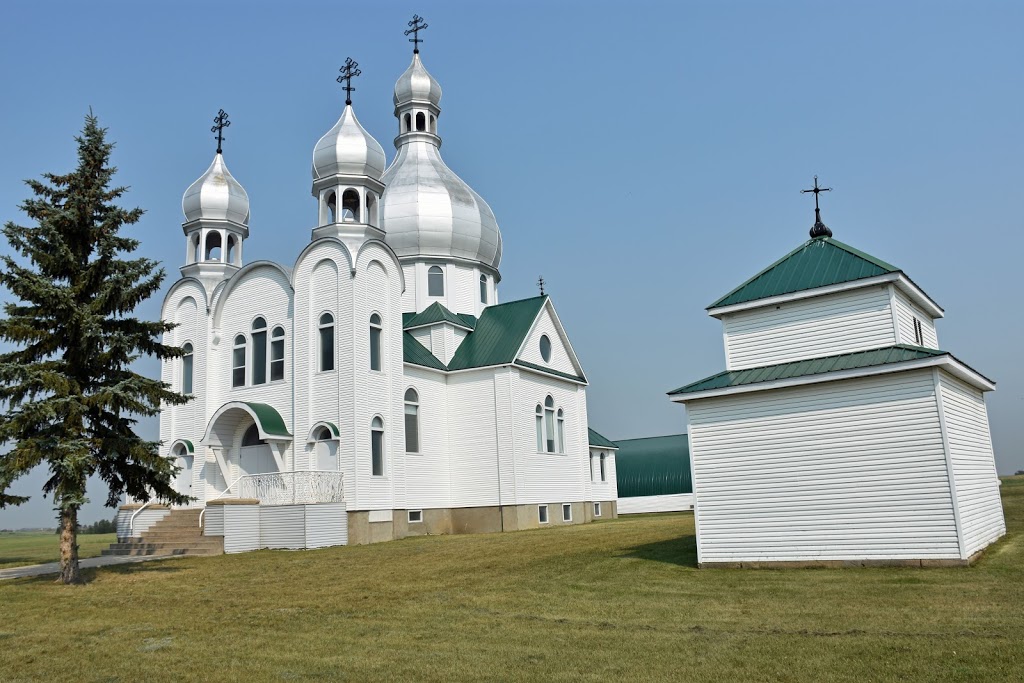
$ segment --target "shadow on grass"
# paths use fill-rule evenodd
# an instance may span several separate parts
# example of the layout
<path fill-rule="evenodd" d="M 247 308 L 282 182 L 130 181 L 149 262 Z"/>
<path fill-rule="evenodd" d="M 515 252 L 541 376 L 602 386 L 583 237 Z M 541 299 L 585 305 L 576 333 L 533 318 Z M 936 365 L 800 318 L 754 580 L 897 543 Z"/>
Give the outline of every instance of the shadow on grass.
<path fill-rule="evenodd" d="M 696 536 L 691 534 L 674 539 L 647 544 L 630 548 L 621 556 L 645 560 L 660 562 L 693 568 L 697 568 Z"/>

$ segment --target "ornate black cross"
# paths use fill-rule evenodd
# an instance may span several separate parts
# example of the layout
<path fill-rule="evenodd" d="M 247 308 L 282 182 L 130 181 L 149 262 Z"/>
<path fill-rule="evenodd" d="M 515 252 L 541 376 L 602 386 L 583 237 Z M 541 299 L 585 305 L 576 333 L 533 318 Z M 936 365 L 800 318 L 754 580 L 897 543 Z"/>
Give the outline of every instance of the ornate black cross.
<path fill-rule="evenodd" d="M 419 54 L 418 44 L 424 40 L 418 38 L 418 32 L 428 28 L 428 24 L 418 15 L 414 14 L 413 19 L 407 23 L 411 28 L 403 33 L 407 36 L 413 33 L 414 37 L 408 41 L 414 43 L 414 54 Z"/>
<path fill-rule="evenodd" d="M 217 140 L 218 144 L 216 152 L 218 154 L 222 154 L 223 129 L 231 125 L 228 119 L 228 114 L 222 109 L 220 109 L 217 116 L 213 119 L 215 125 L 211 128 L 211 132 L 217 133 Z"/>
<path fill-rule="evenodd" d="M 544 279 L 541 275 L 538 280 L 537 284 L 539 287 L 540 291 L 540 295 L 545 295 L 545 290 L 544 288 L 546 283 Z"/>
<path fill-rule="evenodd" d="M 813 193 L 815 197 L 815 222 L 811 229 L 810 234 L 812 238 L 826 236 L 831 237 L 833 232 L 821 221 L 818 197 L 821 192 L 832 191 L 832 188 L 822 188 L 818 186 L 818 178 L 815 174 L 814 179 L 814 188 L 800 191 L 803 193 Z"/>
<path fill-rule="evenodd" d="M 349 57 L 346 60 L 344 66 L 339 69 L 341 75 L 336 78 L 337 82 L 345 84 L 342 89 L 346 91 L 346 105 L 352 105 L 351 92 L 355 90 L 351 85 L 351 78 L 361 76 L 361 71 L 358 67 L 358 63 Z"/>

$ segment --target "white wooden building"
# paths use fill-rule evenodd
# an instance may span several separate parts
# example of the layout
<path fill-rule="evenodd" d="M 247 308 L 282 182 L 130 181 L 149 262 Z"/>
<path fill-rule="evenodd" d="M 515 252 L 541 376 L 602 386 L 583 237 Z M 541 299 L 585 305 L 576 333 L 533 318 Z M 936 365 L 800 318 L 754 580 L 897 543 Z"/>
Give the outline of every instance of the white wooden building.
<path fill-rule="evenodd" d="M 965 564 L 1005 532 L 984 395 L 995 384 L 939 346 L 934 322 L 944 311 L 901 270 L 835 240 L 818 218 L 810 240 L 710 306 L 707 312 L 723 322 L 726 371 L 670 392 L 671 399 L 686 406 L 695 497 L 698 559 L 701 566 L 770 566 L 790 564 Z"/>
<path fill-rule="evenodd" d="M 245 261 L 242 249 L 250 236 L 248 196 L 228 170 L 219 150 L 208 170 L 186 192 L 183 200 L 185 264 L 163 303 L 162 317 L 178 325 L 164 340 L 185 350 L 185 357 L 163 363 L 162 379 L 194 399 L 186 405 L 164 407 L 159 432 L 167 454 L 182 467 L 177 490 L 195 497 L 194 507 L 206 507 L 207 533 L 245 529 L 242 540 L 224 542 L 227 550 L 372 542 L 419 534 L 496 531 L 585 522 L 615 514 L 615 486 L 595 481 L 591 473 L 585 375 L 549 296 L 499 303 L 501 238 L 495 217 L 485 201 L 446 166 L 439 153 L 440 87 L 416 55 L 395 86 L 396 156 L 388 166 L 382 147 L 360 126 L 350 102 L 313 150 L 312 193 L 316 206 L 310 240 L 291 262 Z"/>

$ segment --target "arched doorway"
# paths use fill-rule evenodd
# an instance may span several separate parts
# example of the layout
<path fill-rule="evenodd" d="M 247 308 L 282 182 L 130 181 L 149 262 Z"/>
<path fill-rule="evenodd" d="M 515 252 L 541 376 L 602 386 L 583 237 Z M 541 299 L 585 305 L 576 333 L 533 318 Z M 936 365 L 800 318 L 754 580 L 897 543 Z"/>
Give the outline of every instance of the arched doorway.
<path fill-rule="evenodd" d="M 202 443 L 214 457 L 217 466 L 206 466 L 206 500 L 224 496 L 238 495 L 240 477 L 291 470 L 289 454 L 292 439 L 279 412 L 268 404 L 251 402 L 233 401 L 223 405 L 212 417 Z"/>
<path fill-rule="evenodd" d="M 176 476 L 174 486 L 175 490 L 182 495 L 193 496 L 194 456 L 188 450 L 184 443 L 179 442 L 172 447 L 172 457 L 176 466 L 180 468 Z M 182 507 L 188 507 L 192 504 L 188 504 Z"/>
<path fill-rule="evenodd" d="M 238 476 L 279 471 L 272 455 L 270 444 L 260 438 L 257 426 L 254 422 L 243 433 L 238 451 Z"/>

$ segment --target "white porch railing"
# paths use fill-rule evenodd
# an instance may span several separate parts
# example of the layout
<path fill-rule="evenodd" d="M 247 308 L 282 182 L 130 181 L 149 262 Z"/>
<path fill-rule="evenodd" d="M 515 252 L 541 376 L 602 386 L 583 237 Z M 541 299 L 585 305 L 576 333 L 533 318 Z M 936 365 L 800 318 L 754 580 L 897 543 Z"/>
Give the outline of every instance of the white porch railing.
<path fill-rule="evenodd" d="M 341 471 L 302 470 L 298 471 L 263 473 L 240 477 L 237 489 L 239 498 L 258 499 L 261 505 L 275 505 L 344 502 L 343 475 Z"/>

